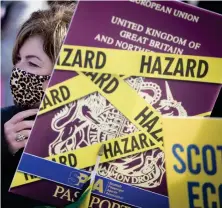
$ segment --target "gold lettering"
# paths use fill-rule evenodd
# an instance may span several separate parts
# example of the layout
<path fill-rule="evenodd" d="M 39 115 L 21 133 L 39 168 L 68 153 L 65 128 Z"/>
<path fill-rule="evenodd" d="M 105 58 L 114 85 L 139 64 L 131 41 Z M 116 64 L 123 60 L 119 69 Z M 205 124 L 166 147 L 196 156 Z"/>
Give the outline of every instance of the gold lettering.
<path fill-rule="evenodd" d="M 80 173 L 79 178 L 78 176 L 79 182 L 77 185 L 84 183 L 88 180 L 88 176 L 86 174 Z"/>
<path fill-rule="evenodd" d="M 92 196 L 92 198 L 91 202 L 89 206 L 89 208 L 93 208 L 93 205 L 98 204 L 100 203 L 100 199 L 97 197 Z"/>
<path fill-rule="evenodd" d="M 59 198 L 61 199 L 65 198 L 65 200 L 69 201 L 74 202 L 76 198 L 78 198 L 80 192 L 78 191 L 74 192 L 73 193 L 71 189 L 65 189 L 64 187 L 57 185 L 56 188 L 55 193 L 54 191 L 53 197 Z M 70 197 L 73 196 L 72 198 Z"/>
<path fill-rule="evenodd" d="M 103 181 L 104 180 L 100 179 L 96 181 L 93 187 L 93 190 L 96 190 L 100 192 L 101 193 L 103 193 Z"/>
<path fill-rule="evenodd" d="M 70 201 L 71 201 L 71 194 L 69 189 L 67 189 L 67 191 L 59 198 L 62 199 L 65 197 L 67 197 L 67 200 Z"/>
<path fill-rule="evenodd" d="M 106 200 L 102 200 L 100 204 L 99 203 L 99 208 L 104 208 L 102 207 L 111 208 L 111 205 L 110 201 Z M 102 205 L 105 204 L 105 206 Z"/>
<path fill-rule="evenodd" d="M 113 202 L 112 207 L 110 208 L 120 208 L 120 204 L 118 203 Z"/>
<path fill-rule="evenodd" d="M 55 192 L 53 195 L 53 197 L 57 197 L 55 198 L 59 197 L 57 195 L 62 193 L 66 190 L 61 186 L 59 186 L 57 185 Z"/>

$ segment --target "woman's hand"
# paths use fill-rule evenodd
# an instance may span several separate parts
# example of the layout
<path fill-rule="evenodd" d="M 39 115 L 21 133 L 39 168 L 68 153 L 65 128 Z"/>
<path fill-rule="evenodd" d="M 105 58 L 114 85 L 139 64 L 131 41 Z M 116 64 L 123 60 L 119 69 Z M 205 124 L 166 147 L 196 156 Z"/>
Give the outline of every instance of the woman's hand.
<path fill-rule="evenodd" d="M 38 110 L 39 109 L 29 109 L 31 110 L 26 110 L 18 113 L 15 115 L 8 121 L 4 124 L 4 134 L 9 147 L 9 151 L 14 155 L 18 150 L 26 146 L 27 139 L 29 136 L 32 128 L 34 124 L 34 120 L 24 120 L 24 119 L 37 114 Z"/>

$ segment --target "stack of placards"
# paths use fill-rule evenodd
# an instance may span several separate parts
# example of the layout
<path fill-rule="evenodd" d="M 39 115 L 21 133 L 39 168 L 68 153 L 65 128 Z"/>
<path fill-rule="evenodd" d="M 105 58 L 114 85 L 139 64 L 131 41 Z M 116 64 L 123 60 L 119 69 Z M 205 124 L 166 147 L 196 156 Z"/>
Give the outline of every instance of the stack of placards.
<path fill-rule="evenodd" d="M 168 207 L 168 195 L 163 140 L 162 115 L 169 116 L 209 116 L 218 94 L 222 81 L 221 59 L 222 49 L 222 16 L 176 1 L 172 2 L 132 1 L 98 1 L 94 2 L 80 1 L 75 12 L 46 93 L 41 105 L 35 124 L 11 186 L 11 192 L 37 199 L 53 205 L 62 206 L 75 201 L 95 162 L 101 143 L 105 144 L 104 152 L 99 169 L 89 207 L 96 208 Z"/>

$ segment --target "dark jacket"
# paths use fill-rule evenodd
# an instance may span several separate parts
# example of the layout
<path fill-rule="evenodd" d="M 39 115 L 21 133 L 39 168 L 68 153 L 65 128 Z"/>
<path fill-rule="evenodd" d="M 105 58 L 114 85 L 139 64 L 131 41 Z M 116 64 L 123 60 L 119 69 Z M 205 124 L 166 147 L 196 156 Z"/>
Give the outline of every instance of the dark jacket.
<path fill-rule="evenodd" d="M 2 201 L 1 207 L 4 208 L 16 208 L 14 207 L 23 208 L 31 208 L 38 205 L 41 205 L 41 202 L 36 201 L 28 198 L 8 192 L 11 183 L 18 164 L 22 153 L 23 149 L 19 150 L 14 156 L 8 151 L 8 146 L 6 142 L 6 140 L 4 136 L 4 124 L 9 120 L 16 114 L 21 111 L 23 111 L 27 109 L 15 106 L 9 106 L 11 107 L 2 108 L 1 111 L 1 164 L 1 203 Z M 35 118 L 31 117 L 27 119 L 33 119 Z"/>

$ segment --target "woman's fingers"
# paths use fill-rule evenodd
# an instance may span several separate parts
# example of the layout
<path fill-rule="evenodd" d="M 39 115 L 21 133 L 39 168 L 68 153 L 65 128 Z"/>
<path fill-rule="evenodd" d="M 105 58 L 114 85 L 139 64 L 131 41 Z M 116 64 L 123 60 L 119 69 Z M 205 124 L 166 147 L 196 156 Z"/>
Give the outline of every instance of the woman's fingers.
<path fill-rule="evenodd" d="M 14 132 L 19 132 L 26 129 L 32 129 L 32 128 L 34 124 L 34 120 L 25 120 L 27 121 L 22 121 L 14 125 Z"/>
<path fill-rule="evenodd" d="M 31 109 L 27 110 L 20 112 L 12 117 L 9 121 L 9 123 L 14 124 L 18 123 L 19 122 L 24 120 L 24 119 L 37 114 L 38 110 L 39 109 Z"/>
<path fill-rule="evenodd" d="M 27 142 L 28 137 L 29 138 L 31 131 L 32 130 L 25 130 L 15 133 L 11 134 L 10 140 L 8 141 L 9 145 L 9 149 L 12 154 L 15 154 L 19 149 L 24 148 Z M 25 135 L 23 136 L 27 138 L 26 139 L 18 141 L 16 141 L 16 140 L 18 136 L 18 134 L 23 135 Z"/>
<path fill-rule="evenodd" d="M 23 130 L 19 132 L 17 132 L 16 137 L 18 134 L 23 135 L 27 140 L 29 138 L 31 131 L 32 130 Z"/>
<path fill-rule="evenodd" d="M 23 111 L 13 116 L 9 121 L 4 124 L 4 133 L 6 141 L 7 141 L 10 152 L 14 154 L 14 153 L 18 151 L 19 149 L 24 147 L 27 141 L 27 139 L 23 140 L 22 136 L 19 137 L 21 138 L 18 138 L 18 134 L 21 133 L 19 134 L 23 135 L 28 138 L 30 134 L 32 128 L 34 124 L 34 120 L 23 120 L 26 118 L 37 114 L 38 110 L 39 109 L 31 109 L 29 110 Z"/>

